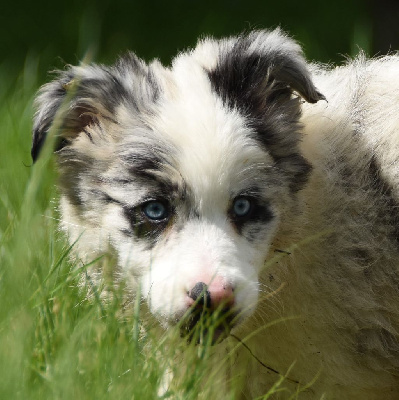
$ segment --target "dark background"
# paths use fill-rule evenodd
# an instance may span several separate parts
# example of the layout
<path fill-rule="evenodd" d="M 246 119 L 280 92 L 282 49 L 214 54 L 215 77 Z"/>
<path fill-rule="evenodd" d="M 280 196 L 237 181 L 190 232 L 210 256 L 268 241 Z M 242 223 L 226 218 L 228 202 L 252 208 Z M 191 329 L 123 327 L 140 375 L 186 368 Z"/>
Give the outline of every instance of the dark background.
<path fill-rule="evenodd" d="M 116 56 L 128 49 L 134 50 L 139 56 L 147 60 L 157 57 L 166 64 L 176 52 L 194 44 L 199 36 L 208 35 L 222 36 L 235 34 L 251 28 L 263 28 L 280 26 L 298 40 L 304 47 L 308 59 L 326 62 L 341 62 L 345 55 L 356 55 L 360 46 L 370 55 L 383 54 L 390 50 L 399 49 L 399 0 L 273 0 L 213 0 L 179 0 L 173 1 L 151 0 L 114 0 L 88 1 L 80 0 L 58 1 L 28 0 L 11 2 L 2 0 L 0 7 L 0 68 L 15 74 L 20 73 L 25 65 L 33 65 L 41 80 L 46 78 L 46 71 L 56 68 L 61 68 L 67 63 L 77 64 L 83 58 L 100 62 L 112 62 Z"/>

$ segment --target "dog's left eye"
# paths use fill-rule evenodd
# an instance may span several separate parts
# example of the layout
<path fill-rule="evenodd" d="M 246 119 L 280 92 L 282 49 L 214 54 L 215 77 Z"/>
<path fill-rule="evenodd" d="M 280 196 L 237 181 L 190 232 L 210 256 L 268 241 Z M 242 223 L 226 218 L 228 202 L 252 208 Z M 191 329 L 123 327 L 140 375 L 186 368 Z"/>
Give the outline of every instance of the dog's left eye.
<path fill-rule="evenodd" d="M 150 201 L 143 205 L 143 211 L 147 218 L 157 221 L 167 218 L 168 214 L 168 210 L 165 204 L 160 201 L 156 200 L 152 200 L 154 201 Z"/>
<path fill-rule="evenodd" d="M 250 213 L 252 206 L 251 200 L 246 197 L 237 197 L 234 202 L 232 209 L 235 216 L 239 217 L 243 217 L 247 216 Z"/>

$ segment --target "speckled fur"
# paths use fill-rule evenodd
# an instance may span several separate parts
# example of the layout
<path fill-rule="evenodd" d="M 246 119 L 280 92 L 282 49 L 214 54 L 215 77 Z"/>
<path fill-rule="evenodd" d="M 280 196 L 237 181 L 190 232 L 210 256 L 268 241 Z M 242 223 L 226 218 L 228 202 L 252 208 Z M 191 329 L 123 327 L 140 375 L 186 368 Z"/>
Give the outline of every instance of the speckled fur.
<path fill-rule="evenodd" d="M 126 279 L 131 292 L 140 284 L 149 307 L 163 326 L 173 325 L 185 311 L 183 298 L 193 274 L 203 270 L 220 275 L 236 289 L 236 305 L 241 317 L 231 333 L 244 340 L 254 356 L 242 345 L 232 374 L 244 374 L 243 398 L 253 398 L 266 392 L 277 379 L 291 368 L 286 383 L 292 391 L 319 377 L 299 398 L 318 399 L 394 400 L 399 398 L 399 63 L 397 54 L 369 61 L 363 55 L 339 68 L 305 64 L 300 47 L 279 30 L 255 32 L 218 41 L 210 38 L 201 41 L 195 50 L 179 54 L 168 69 L 156 61 L 148 65 L 130 53 L 113 67 L 94 66 L 71 67 L 56 80 L 43 87 L 37 101 L 32 154 L 35 159 L 55 117 L 61 120 L 57 156 L 60 172 L 62 226 L 73 243 L 83 233 L 74 250 L 85 263 L 105 252 L 117 260 L 111 272 L 115 279 Z M 167 225 L 154 227 L 144 220 L 139 206 L 155 193 L 170 202 L 175 213 Z M 243 193 L 257 201 L 259 216 L 240 225 L 229 218 L 232 200 Z M 279 398 L 290 397 L 284 391 Z M 223 342 L 216 351 L 223 351 Z"/>

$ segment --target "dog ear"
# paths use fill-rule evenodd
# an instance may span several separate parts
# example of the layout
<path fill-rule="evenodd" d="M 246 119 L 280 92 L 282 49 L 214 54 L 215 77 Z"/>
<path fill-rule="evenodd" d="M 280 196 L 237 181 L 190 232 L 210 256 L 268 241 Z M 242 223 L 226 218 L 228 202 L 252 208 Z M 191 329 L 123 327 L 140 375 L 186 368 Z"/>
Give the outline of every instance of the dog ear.
<path fill-rule="evenodd" d="M 56 137 L 56 150 L 59 150 L 84 131 L 86 127 L 97 122 L 101 115 L 106 115 L 113 111 L 108 99 L 112 94 L 106 91 L 111 88 L 105 84 L 103 79 L 104 71 L 99 67 L 86 67 L 70 67 L 67 71 L 60 73 L 57 79 L 43 86 L 40 90 L 35 102 L 37 110 L 34 121 L 31 154 L 33 161 L 36 161 L 50 129 L 54 126 Z M 88 76 L 91 70 L 93 78 Z"/>
<path fill-rule="evenodd" d="M 31 154 L 34 162 L 38 157 L 50 128 L 55 127 L 56 141 L 56 150 L 60 150 L 69 144 L 81 133 L 86 133 L 90 140 L 94 139 L 86 128 L 94 124 L 115 122 L 116 109 L 122 103 L 127 104 L 132 111 L 138 111 L 140 107 L 156 98 L 158 89 L 149 67 L 131 52 L 119 59 L 113 67 L 107 67 L 100 65 L 90 65 L 71 67 L 60 73 L 57 79 L 43 86 L 40 90 L 35 102 L 37 111 L 34 120 Z"/>
<path fill-rule="evenodd" d="M 299 147 L 301 139 L 301 98 L 310 103 L 314 103 L 325 98 L 314 85 L 300 46 L 278 29 L 271 31 L 254 31 L 249 34 L 217 42 L 218 54 L 216 64 L 208 69 L 208 75 L 213 89 L 227 107 L 238 110 L 247 118 L 247 123 L 254 131 L 254 137 L 264 146 L 275 161 L 275 166 L 287 176 L 291 190 L 295 192 L 301 189 L 306 182 L 312 167 L 301 154 Z"/>
<path fill-rule="evenodd" d="M 253 113 L 261 112 L 266 107 L 273 102 L 289 99 L 294 91 L 309 103 L 315 103 L 326 98 L 316 89 L 313 83 L 300 47 L 297 43 L 282 33 L 280 29 L 272 31 L 256 31 L 225 41 L 219 42 L 219 55 L 216 67 L 208 72 L 211 82 L 216 91 L 229 106 L 237 106 Z"/>
<path fill-rule="evenodd" d="M 34 117 L 31 155 L 34 162 L 36 161 L 43 146 L 49 130 L 55 119 L 57 113 L 60 109 L 66 97 L 67 89 L 73 80 L 73 75 L 72 68 L 66 72 L 61 73 L 59 79 L 57 79 L 52 82 L 42 86 L 35 100 L 35 106 L 37 110 Z"/>

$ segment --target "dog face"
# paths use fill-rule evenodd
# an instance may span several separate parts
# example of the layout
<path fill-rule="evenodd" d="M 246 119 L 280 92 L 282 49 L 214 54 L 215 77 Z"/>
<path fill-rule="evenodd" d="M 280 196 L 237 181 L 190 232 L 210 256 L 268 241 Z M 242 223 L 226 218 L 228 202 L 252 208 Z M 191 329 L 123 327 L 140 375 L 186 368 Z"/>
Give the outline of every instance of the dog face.
<path fill-rule="evenodd" d="M 75 247 L 79 257 L 88 262 L 103 252 L 110 252 L 117 257 L 117 269 L 129 282 L 133 289 L 139 284 L 152 312 L 164 326 L 177 323 L 187 311 L 199 302 L 211 309 L 221 306 L 238 316 L 230 323 L 235 324 L 250 314 L 256 305 L 258 293 L 258 279 L 272 239 L 286 210 L 292 206 L 310 171 L 310 164 L 299 154 L 300 126 L 300 96 L 311 103 L 323 98 L 312 84 L 298 45 L 277 30 L 272 32 L 257 31 L 244 36 L 218 41 L 207 39 L 201 42 L 194 51 L 180 54 L 167 69 L 155 61 L 148 65 L 130 53 L 111 67 L 93 65 L 70 68 L 56 80 L 44 86 L 38 96 L 33 138 L 32 155 L 35 160 L 51 125 L 57 126 L 58 143 L 56 152 L 60 171 L 61 207 L 64 227 L 73 243 L 83 232 Z"/>

